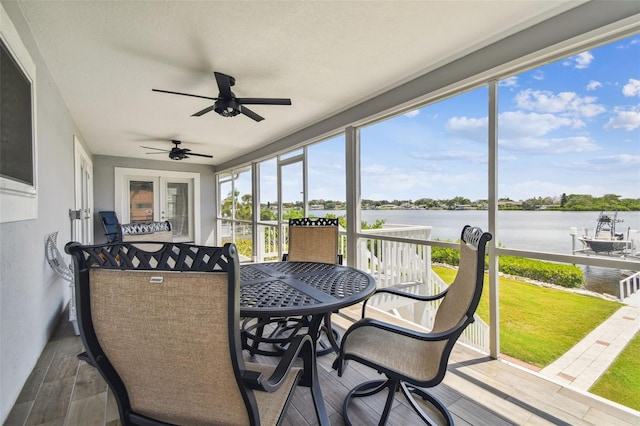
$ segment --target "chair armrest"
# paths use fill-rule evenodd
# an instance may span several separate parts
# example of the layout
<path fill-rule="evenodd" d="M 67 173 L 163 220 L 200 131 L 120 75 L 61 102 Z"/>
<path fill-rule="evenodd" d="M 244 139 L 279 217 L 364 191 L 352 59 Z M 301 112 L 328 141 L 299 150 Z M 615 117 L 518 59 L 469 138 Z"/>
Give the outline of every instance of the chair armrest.
<path fill-rule="evenodd" d="M 308 335 L 298 335 L 292 340 L 277 367 L 269 378 L 265 378 L 263 374 L 259 372 L 249 370 L 245 370 L 242 375 L 242 379 L 246 385 L 253 389 L 268 392 L 273 392 L 277 390 L 281 387 L 304 345 L 308 343 L 310 352 L 314 350 L 313 339 Z M 307 358 L 313 359 L 305 356 L 305 370 L 307 367 Z"/>
<path fill-rule="evenodd" d="M 379 294 L 385 293 L 407 298 L 419 301 L 427 302 L 428 301 L 434 301 L 440 299 L 444 297 L 448 291 L 448 288 L 436 295 L 418 295 L 411 293 L 406 292 L 401 289 L 392 286 L 378 289 L 372 294 L 371 298 L 364 301 L 362 309 L 362 318 L 366 317 L 365 316 L 367 302 L 373 297 Z"/>

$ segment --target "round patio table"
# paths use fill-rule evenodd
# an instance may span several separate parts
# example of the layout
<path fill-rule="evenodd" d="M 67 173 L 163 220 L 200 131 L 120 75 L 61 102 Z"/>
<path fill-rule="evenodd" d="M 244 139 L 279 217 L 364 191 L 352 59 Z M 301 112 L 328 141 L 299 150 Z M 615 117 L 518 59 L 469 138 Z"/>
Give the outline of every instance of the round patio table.
<path fill-rule="evenodd" d="M 240 265 L 241 285 L 240 303 L 242 316 L 259 318 L 281 316 L 304 316 L 308 315 L 319 316 L 360 302 L 370 297 L 376 287 L 374 278 L 366 272 L 343 265 L 308 262 L 295 262 L 283 261 Z"/>
<path fill-rule="evenodd" d="M 258 323 L 251 327 L 243 326 L 244 340 L 253 339 L 253 346 L 243 341 L 243 347 L 255 353 L 262 353 L 257 349 L 259 342 L 282 342 L 288 339 L 262 337 L 262 326 L 276 318 L 300 317 L 310 319 L 302 322 L 308 333 L 317 345 L 320 338 L 320 328 L 323 318 L 328 317 L 330 313 L 365 300 L 372 295 L 376 287 L 375 279 L 368 273 L 348 266 L 309 262 L 296 262 L 282 261 L 278 262 L 257 263 L 241 265 L 240 312 L 242 317 L 257 318 Z M 304 372 L 301 384 L 309 386 L 314 383 L 312 394 L 322 424 L 330 424 L 317 378 L 317 367 L 311 372 Z M 332 347 L 337 350 L 338 346 L 331 331 L 327 331 L 327 335 Z M 259 333 L 251 333 L 256 329 L 260 329 Z"/>
<path fill-rule="evenodd" d="M 373 277 L 366 272 L 343 265 L 308 262 L 295 262 L 284 261 L 241 265 L 240 269 L 241 275 L 241 288 L 240 295 L 241 317 L 250 318 L 243 322 L 243 347 L 252 353 L 270 356 L 283 354 L 283 345 L 287 343 L 291 335 L 299 332 L 301 328 L 308 328 L 308 333 L 320 347 L 317 355 L 323 355 L 338 350 L 337 332 L 331 329 L 330 313 L 367 299 L 375 290 L 376 285 Z M 279 326 L 266 338 L 263 334 L 264 326 L 275 322 Z M 325 331 L 329 344 L 321 340 L 321 324 L 325 318 Z M 276 350 L 266 350 L 259 348 L 261 343 L 273 344 Z"/>

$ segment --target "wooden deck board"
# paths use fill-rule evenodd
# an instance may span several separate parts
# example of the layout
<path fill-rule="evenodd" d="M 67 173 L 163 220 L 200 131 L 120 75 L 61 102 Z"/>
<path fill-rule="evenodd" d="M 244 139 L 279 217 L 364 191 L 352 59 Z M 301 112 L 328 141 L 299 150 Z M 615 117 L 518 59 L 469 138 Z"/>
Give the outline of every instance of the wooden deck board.
<path fill-rule="evenodd" d="M 451 357 L 448 372 L 443 383 L 431 391 L 449 407 L 457 426 L 472 425 L 606 425 L 635 426 L 640 425 L 640 416 L 635 412 L 584 392 L 565 387 L 501 361 L 491 359 L 465 346 L 456 345 Z M 43 352 L 4 425 L 116 426 L 120 424 L 114 399 L 103 380 L 95 370 L 75 357 L 82 348 L 80 338 L 74 335 L 72 326 L 64 318 Z M 343 425 L 342 404 L 345 396 L 350 389 L 363 381 L 379 377 L 378 373 L 353 361 L 349 363 L 343 376 L 339 377 L 331 367 L 335 357 L 331 354 L 318 358 L 318 371 L 326 405 L 332 424 Z M 317 424 L 309 389 L 300 386 L 295 392 L 285 419 L 284 425 L 309 426 Z M 350 416 L 355 425 L 376 424 L 386 397 L 382 394 L 354 401 L 350 410 Z M 388 425 L 406 426 L 420 423 L 402 396 L 397 395 Z M 255 356 L 251 361 L 275 363 L 278 359 Z M 343 317 L 338 316 L 334 324 L 345 327 L 350 323 Z M 358 318 L 359 310 L 356 306 L 348 316 Z"/>

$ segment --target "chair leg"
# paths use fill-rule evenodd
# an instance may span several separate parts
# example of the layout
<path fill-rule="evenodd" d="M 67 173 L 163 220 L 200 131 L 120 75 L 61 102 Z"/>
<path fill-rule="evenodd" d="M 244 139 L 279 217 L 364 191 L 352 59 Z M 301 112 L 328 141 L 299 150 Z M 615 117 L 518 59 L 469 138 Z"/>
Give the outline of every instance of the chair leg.
<path fill-rule="evenodd" d="M 412 408 L 425 423 L 431 426 L 438 426 L 438 423 L 431 419 L 420 407 L 415 400 L 412 394 L 415 394 L 427 401 L 443 416 L 448 426 L 454 426 L 453 418 L 450 413 L 443 403 L 423 389 L 412 386 L 405 383 L 387 379 L 382 379 L 365 382 L 352 389 L 347 395 L 343 403 L 343 418 L 346 425 L 352 426 L 348 413 L 348 408 L 353 398 L 370 396 L 387 389 L 388 393 L 383 411 L 378 424 L 380 426 L 386 425 L 396 393 L 399 387 Z"/>
<path fill-rule="evenodd" d="M 318 337 L 316 351 L 316 356 L 320 356 L 339 351 L 339 346 L 338 341 L 340 336 L 337 330 L 331 326 L 330 312 L 323 317 L 323 324 L 320 329 L 321 333 Z M 279 325 L 277 330 L 273 334 L 275 338 L 280 339 L 285 342 L 293 336 L 300 333 L 300 329 L 310 327 L 311 323 L 311 319 L 307 317 L 289 318 L 283 325 Z M 280 353 L 285 353 L 288 343 L 279 342 L 274 345 L 274 349 Z M 322 332 L 327 336 L 326 340 L 321 338 Z"/>
<path fill-rule="evenodd" d="M 286 347 L 286 343 L 290 342 L 291 336 L 280 336 L 281 332 L 279 331 L 286 327 L 286 319 L 282 318 L 272 318 L 264 319 L 246 318 L 241 325 L 241 333 L 242 347 L 250 352 L 251 355 L 276 356 L 282 356 Z M 283 345 L 285 349 L 276 348 L 272 351 L 261 349 L 260 345 L 264 343 L 268 345 Z M 271 323 L 276 323 L 275 329 L 267 336 L 264 335 L 266 325 Z"/>
<path fill-rule="evenodd" d="M 330 347 L 327 347 L 324 353 L 318 355 L 321 355 L 335 351 L 337 354 L 339 351 L 339 346 L 338 341 L 340 338 L 339 333 L 333 328 L 331 320 L 331 313 L 327 313 L 324 317 L 324 324 L 322 327 L 322 329 L 325 333 L 330 344 Z"/>
<path fill-rule="evenodd" d="M 369 381 L 361 384 L 352 389 L 347 395 L 343 403 L 343 418 L 345 425 L 350 426 L 352 425 L 348 413 L 348 408 L 353 397 L 364 397 L 373 395 L 387 388 L 388 393 L 384 409 L 378 424 L 380 426 L 385 425 L 391 409 L 398 386 L 397 381 L 381 379 L 379 380 Z"/>
<path fill-rule="evenodd" d="M 422 418 L 424 422 L 432 426 L 437 426 L 437 423 L 432 420 L 419 406 L 415 400 L 412 394 L 416 394 L 431 404 L 436 410 L 442 414 L 446 421 L 448 426 L 452 426 L 454 424 L 453 419 L 449 411 L 443 403 L 430 393 L 423 389 L 401 382 L 400 385 L 401 390 L 407 400 L 416 413 Z"/>

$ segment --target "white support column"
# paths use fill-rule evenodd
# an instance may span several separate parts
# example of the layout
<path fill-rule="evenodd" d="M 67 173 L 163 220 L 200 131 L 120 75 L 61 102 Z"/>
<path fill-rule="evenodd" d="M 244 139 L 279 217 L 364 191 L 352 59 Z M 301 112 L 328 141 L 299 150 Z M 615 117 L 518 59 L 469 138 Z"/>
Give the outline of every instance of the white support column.
<path fill-rule="evenodd" d="M 252 248 L 253 246 L 252 255 L 252 261 L 254 262 L 263 261 L 264 243 L 264 234 L 258 232 L 258 223 L 260 220 L 261 211 L 260 213 L 260 169 L 257 162 L 252 162 L 251 165 L 252 187 Z"/>
<path fill-rule="evenodd" d="M 347 265 L 354 267 L 361 267 L 357 258 L 357 235 L 361 230 L 360 216 L 361 204 L 360 171 L 360 133 L 358 128 L 348 126 L 345 130 L 345 152 L 346 190 L 346 200 L 347 208 L 346 212 L 347 226 Z"/>
<path fill-rule="evenodd" d="M 488 129 L 488 187 L 489 191 L 488 198 L 489 208 L 488 213 L 489 231 L 494 238 L 488 243 L 489 262 L 490 310 L 490 345 L 489 349 L 491 358 L 498 358 L 500 351 L 500 337 L 499 292 L 498 267 L 498 258 L 496 252 L 496 247 L 498 239 L 496 223 L 497 223 L 498 207 L 498 130 L 497 126 L 498 114 L 498 85 L 496 80 L 491 80 L 489 84 Z"/>

